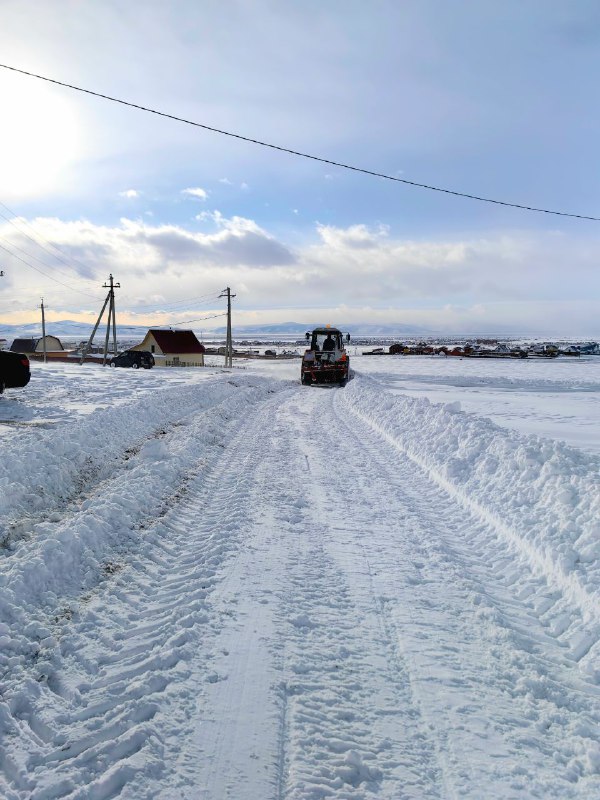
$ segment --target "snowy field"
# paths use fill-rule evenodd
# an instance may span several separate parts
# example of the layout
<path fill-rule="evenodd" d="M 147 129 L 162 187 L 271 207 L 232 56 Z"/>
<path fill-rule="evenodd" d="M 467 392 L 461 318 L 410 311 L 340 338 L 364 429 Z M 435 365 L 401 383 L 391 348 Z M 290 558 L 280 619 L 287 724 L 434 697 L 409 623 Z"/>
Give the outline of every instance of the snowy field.
<path fill-rule="evenodd" d="M 463 411 L 487 416 L 499 425 L 523 432 L 561 440 L 590 452 L 600 454 L 600 357 L 510 360 L 449 358 L 424 356 L 361 357 L 354 362 L 360 370 L 382 382 L 387 389 L 414 397 L 426 397 L 434 402 L 449 403 L 460 402 Z"/>
<path fill-rule="evenodd" d="M 600 798 L 600 358 L 521 362 L 418 357 L 359 357 L 352 360 L 357 376 L 344 388 L 299 386 L 299 362 L 236 362 L 234 369 L 111 370 L 93 365 L 33 364 L 31 384 L 0 396 L 0 797 L 7 800 L 148 800 L 339 800 Z"/>

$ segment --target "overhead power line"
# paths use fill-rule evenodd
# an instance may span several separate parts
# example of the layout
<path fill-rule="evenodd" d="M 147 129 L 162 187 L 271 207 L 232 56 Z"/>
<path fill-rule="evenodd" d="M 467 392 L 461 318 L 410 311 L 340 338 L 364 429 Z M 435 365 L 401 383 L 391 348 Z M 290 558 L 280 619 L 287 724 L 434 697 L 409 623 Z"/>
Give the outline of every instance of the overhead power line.
<path fill-rule="evenodd" d="M 86 292 L 84 292 L 66 284 L 50 275 L 32 264 L 27 260 L 18 255 L 0 243 L 0 248 L 10 255 L 13 258 L 17 259 L 30 268 L 56 283 L 71 291 L 91 297 L 96 300 L 97 297 Z"/>
<path fill-rule="evenodd" d="M 92 295 L 87 292 L 68 286 L 42 270 L 36 267 L 27 260 L 21 258 L 20 260 L 25 264 L 51 280 L 67 288 L 69 288 L 74 292 L 97 299 L 94 295 Z M 6 243 L 8 243 L 9 247 L 38 262 L 52 270 L 52 265 L 48 264 L 37 256 L 19 247 L 10 241 L 8 242 L 4 237 L 0 237 Z M 20 258 L 5 246 L 3 249 L 10 253 L 16 258 Z"/>
<path fill-rule="evenodd" d="M 44 237 L 26 220 L 18 215 L 1 201 L 0 206 L 13 215 L 12 219 L 0 212 L 0 216 L 19 231 L 19 233 L 29 239 L 35 244 L 54 258 L 60 261 L 72 270 L 72 263 L 78 264 L 85 269 L 88 269 L 82 263 L 77 261 L 77 259 L 70 257 L 71 263 L 65 260 L 62 255 L 66 255 L 59 247 Z M 15 221 L 15 218 L 24 225 L 31 229 L 36 236 L 42 239 L 51 247 L 61 255 L 59 255 L 50 251 L 39 242 L 20 228 Z M 80 278 L 80 280 L 91 282 L 92 278 Z"/>
<path fill-rule="evenodd" d="M 207 294 L 170 303 L 161 304 L 155 303 L 151 305 L 141 306 L 136 306 L 135 308 L 136 314 L 138 311 L 157 310 L 168 312 L 175 311 L 177 306 L 185 306 L 187 310 L 191 310 L 193 306 L 204 305 L 208 304 L 219 298 L 220 292 L 216 291 Z"/>
<path fill-rule="evenodd" d="M 600 217 L 565 212 L 530 206 L 513 202 L 504 201 L 422 183 L 324 158 L 221 129 L 127 101 L 101 93 L 4 64 L 0 64 L 0 67 L 8 70 L 103 99 L 159 116 L 219 134 L 321 163 L 399 183 L 428 190 L 487 203 L 534 212 L 594 221 L 600 221 Z"/>
<path fill-rule="evenodd" d="M 177 321 L 170 324 L 177 325 L 177 326 L 187 324 L 204 321 L 217 318 L 218 317 L 227 316 L 227 312 L 222 312 L 217 314 L 201 318 L 183 321 Z"/>

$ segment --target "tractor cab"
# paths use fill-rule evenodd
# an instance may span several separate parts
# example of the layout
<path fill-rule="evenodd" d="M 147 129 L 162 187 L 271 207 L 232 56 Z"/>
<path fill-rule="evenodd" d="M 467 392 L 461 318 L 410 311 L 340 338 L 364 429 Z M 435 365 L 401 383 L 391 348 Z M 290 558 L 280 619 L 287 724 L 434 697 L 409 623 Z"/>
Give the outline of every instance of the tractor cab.
<path fill-rule="evenodd" d="M 319 328 L 312 331 L 312 335 L 307 333 L 307 337 L 310 336 L 310 351 L 322 352 L 344 351 L 343 335 L 339 330 L 330 328 Z"/>

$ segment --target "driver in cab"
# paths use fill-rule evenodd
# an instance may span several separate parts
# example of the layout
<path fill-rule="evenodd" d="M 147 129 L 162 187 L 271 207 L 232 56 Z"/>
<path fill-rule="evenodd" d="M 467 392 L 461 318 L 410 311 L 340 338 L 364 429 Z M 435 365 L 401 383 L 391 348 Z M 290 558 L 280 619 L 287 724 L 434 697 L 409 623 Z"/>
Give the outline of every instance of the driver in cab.
<path fill-rule="evenodd" d="M 333 338 L 330 333 L 329 333 L 323 343 L 322 348 L 323 352 L 332 352 L 335 348 L 335 342 Z"/>

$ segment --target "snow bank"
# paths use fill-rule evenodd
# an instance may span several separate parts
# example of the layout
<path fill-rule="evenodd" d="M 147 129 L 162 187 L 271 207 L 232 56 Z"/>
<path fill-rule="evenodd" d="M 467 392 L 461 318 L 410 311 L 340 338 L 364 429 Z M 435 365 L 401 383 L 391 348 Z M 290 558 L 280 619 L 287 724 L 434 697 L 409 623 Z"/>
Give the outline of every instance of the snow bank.
<path fill-rule="evenodd" d="M 362 375 L 339 394 L 341 407 L 360 417 L 403 453 L 413 460 L 460 502 L 492 525 L 520 555 L 526 558 L 531 568 L 579 608 L 585 621 L 597 620 L 600 614 L 600 459 L 569 447 L 562 443 L 524 435 L 498 427 L 487 419 L 461 412 L 458 404 L 434 405 L 428 401 L 387 394 L 374 382 Z"/>
<path fill-rule="evenodd" d="M 236 377 L 236 381 L 224 379 L 203 386 L 170 388 L 131 405 L 100 411 L 71 425 L 41 433 L 31 433 L 12 441 L 0 467 L 2 526 L 6 546 L 0 552 L 0 666 L 10 666 L 13 654 L 30 652 L 34 641 L 42 643 L 50 636 L 49 630 L 25 625 L 28 620 L 35 620 L 37 608 L 54 614 L 69 598 L 90 591 L 105 577 L 120 568 L 119 559 L 125 550 L 143 547 L 145 522 L 161 516 L 185 491 L 187 477 L 207 468 L 211 460 L 220 456 L 230 423 L 242 424 L 248 408 L 282 387 L 281 383 L 258 378 Z"/>
<path fill-rule="evenodd" d="M 104 407 L 90 415 L 44 431 L 38 429 L 27 431 L 10 440 L 3 440 L 0 467 L 0 545 L 9 546 L 29 524 L 31 517 L 62 507 L 72 498 L 98 485 L 113 473 L 117 463 L 135 454 L 147 438 L 161 433 L 189 415 L 198 413 L 226 400 L 236 392 L 236 384 L 265 393 L 271 388 L 259 379 L 241 378 L 234 382 L 225 376 L 209 384 L 169 387 L 121 406 Z"/>

